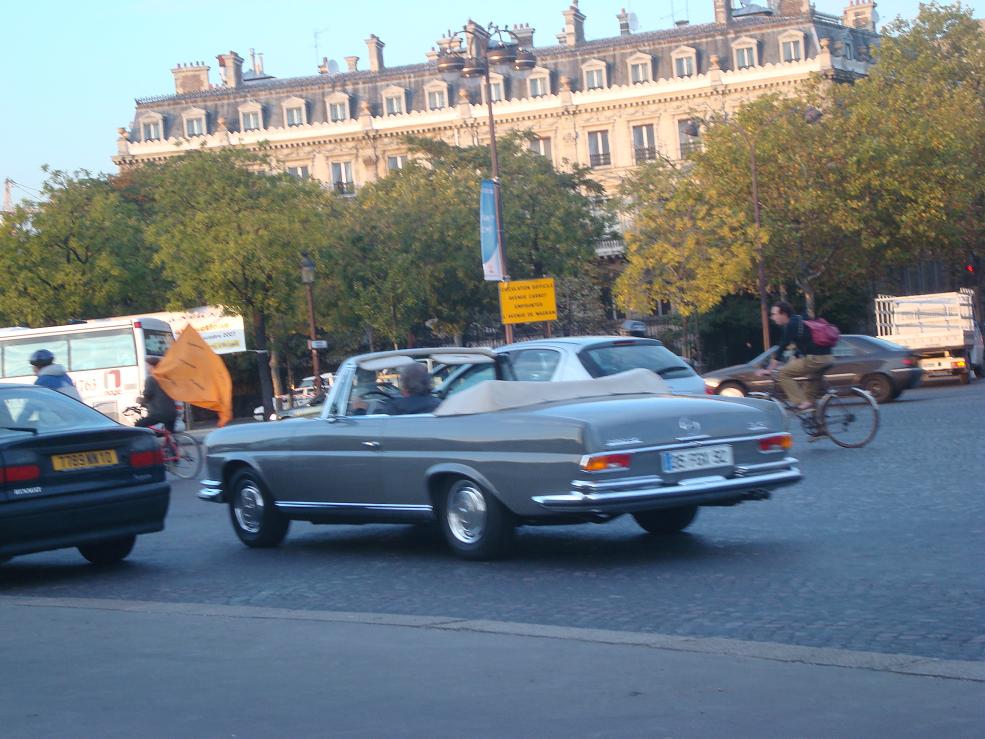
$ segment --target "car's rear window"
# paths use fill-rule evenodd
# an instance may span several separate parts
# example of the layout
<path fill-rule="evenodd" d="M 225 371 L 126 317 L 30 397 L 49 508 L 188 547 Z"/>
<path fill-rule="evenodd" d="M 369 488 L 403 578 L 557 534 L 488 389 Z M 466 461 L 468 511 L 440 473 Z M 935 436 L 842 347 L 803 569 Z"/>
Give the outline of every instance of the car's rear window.
<path fill-rule="evenodd" d="M 30 428 L 39 432 L 62 431 L 78 428 L 87 428 L 117 426 L 116 422 L 91 408 L 54 390 L 46 388 L 28 388 L 3 389 L 0 393 L 0 438 L 23 431 L 12 431 L 13 428 Z"/>
<path fill-rule="evenodd" d="M 651 370 L 665 379 L 681 378 L 695 375 L 694 370 L 679 357 L 661 345 L 645 343 L 623 343 L 589 347 L 578 353 L 582 363 L 591 376 L 596 377 L 606 376 L 633 369 L 643 368 Z"/>
<path fill-rule="evenodd" d="M 874 344 L 878 349 L 883 350 L 903 352 L 909 352 L 910 350 L 903 346 L 879 337 L 870 337 L 861 342 L 864 348 L 865 343 Z"/>

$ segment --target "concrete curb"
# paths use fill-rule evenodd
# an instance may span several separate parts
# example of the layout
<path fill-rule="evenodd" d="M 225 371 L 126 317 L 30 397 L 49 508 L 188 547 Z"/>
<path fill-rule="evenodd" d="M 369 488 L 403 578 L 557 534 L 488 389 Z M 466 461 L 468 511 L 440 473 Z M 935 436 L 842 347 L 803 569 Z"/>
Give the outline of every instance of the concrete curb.
<path fill-rule="evenodd" d="M 0 596 L 0 607 L 57 608 L 230 618 L 343 623 L 492 634 L 626 646 L 820 666 L 873 671 L 985 683 L 985 662 L 935 659 L 909 655 L 807 647 L 767 642 L 755 642 L 721 638 L 689 637 L 641 632 L 631 632 L 483 620 L 456 619 L 451 617 L 327 611 L 313 611 L 264 607 L 103 599 Z"/>

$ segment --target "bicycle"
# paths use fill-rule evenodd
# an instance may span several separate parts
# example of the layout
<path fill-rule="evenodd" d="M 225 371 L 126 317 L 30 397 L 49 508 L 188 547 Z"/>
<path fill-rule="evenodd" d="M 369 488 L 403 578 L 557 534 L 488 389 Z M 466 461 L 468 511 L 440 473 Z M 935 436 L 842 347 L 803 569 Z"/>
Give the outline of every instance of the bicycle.
<path fill-rule="evenodd" d="M 749 397 L 759 397 L 770 400 L 780 405 L 786 415 L 795 415 L 812 442 L 826 436 L 839 446 L 846 448 L 859 448 L 870 442 L 875 437 L 880 421 L 878 404 L 868 391 L 853 386 L 841 389 L 833 388 L 822 378 L 820 382 L 821 394 L 812 409 L 800 410 L 793 406 L 786 397 L 778 393 L 777 373 L 773 372 L 773 385 L 767 393 L 750 393 Z"/>
<path fill-rule="evenodd" d="M 162 452 L 163 461 L 167 470 L 176 476 L 183 479 L 190 479 L 196 476 L 201 469 L 203 458 L 200 442 L 188 433 L 180 432 L 171 432 L 162 423 L 150 427 L 158 437 Z M 124 409 L 123 414 L 132 417 L 144 417 L 144 409 L 138 406 L 132 406 Z"/>

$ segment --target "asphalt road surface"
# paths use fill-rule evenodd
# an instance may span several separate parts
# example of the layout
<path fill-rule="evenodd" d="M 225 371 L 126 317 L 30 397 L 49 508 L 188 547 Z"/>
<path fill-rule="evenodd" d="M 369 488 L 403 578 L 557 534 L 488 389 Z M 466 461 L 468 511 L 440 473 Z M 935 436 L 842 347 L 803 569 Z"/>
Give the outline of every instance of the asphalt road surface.
<path fill-rule="evenodd" d="M 920 388 L 883 407 L 882 426 L 876 440 L 863 450 L 841 450 L 828 441 L 807 445 L 798 430 L 794 454 L 801 458 L 806 481 L 777 492 L 772 500 L 725 508 L 705 508 L 687 533 L 663 539 L 643 533 L 629 517 L 606 524 L 521 529 L 515 556 L 499 563 L 460 562 L 447 551 L 436 529 L 408 526 L 318 526 L 296 522 L 282 548 L 251 551 L 240 544 L 231 529 L 226 508 L 196 500 L 194 482 L 175 481 L 166 532 L 141 537 L 130 559 L 118 567 L 93 569 L 72 549 L 17 558 L 0 567 L 0 595 L 263 607 L 476 619 L 693 637 L 711 637 L 805 647 L 846 649 L 953 660 L 985 661 L 985 459 L 982 429 L 985 416 L 985 381 L 966 386 L 940 385 Z"/>

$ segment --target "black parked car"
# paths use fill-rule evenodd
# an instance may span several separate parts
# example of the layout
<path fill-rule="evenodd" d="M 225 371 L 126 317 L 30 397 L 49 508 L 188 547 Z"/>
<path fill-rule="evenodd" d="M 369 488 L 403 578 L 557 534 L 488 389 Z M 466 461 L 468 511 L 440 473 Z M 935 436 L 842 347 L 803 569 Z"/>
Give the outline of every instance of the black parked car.
<path fill-rule="evenodd" d="M 904 391 L 919 384 L 923 373 L 916 356 L 911 350 L 879 338 L 862 335 L 843 335 L 833 350 L 831 367 L 824 375 L 831 386 L 855 386 L 868 390 L 880 404 L 895 399 Z M 748 363 L 717 370 L 704 374 L 706 393 L 727 396 L 744 396 L 751 392 L 763 392 L 771 389 L 772 379 L 756 376 L 756 371 L 768 362 L 768 352 L 764 352 Z"/>
<path fill-rule="evenodd" d="M 21 554 L 76 546 L 85 558 L 96 565 L 120 561 L 130 553 L 137 535 L 162 530 L 170 496 L 160 445 L 153 431 L 121 425 L 82 403 L 49 388 L 0 383 L 0 562 Z"/>

